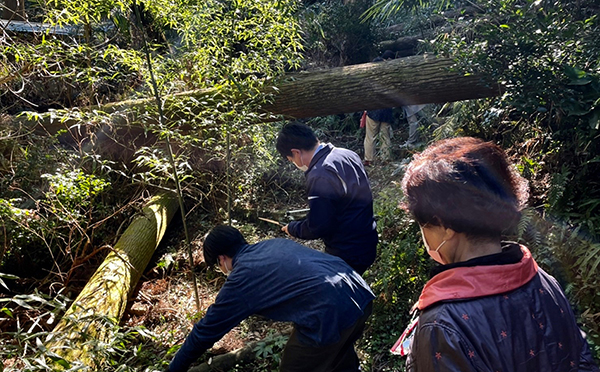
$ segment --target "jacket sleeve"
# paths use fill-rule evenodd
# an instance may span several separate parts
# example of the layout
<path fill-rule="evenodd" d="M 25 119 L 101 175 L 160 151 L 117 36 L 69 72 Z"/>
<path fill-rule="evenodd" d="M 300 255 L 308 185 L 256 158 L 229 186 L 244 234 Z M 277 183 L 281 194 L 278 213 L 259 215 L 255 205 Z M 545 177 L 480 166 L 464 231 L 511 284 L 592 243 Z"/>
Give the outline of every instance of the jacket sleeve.
<path fill-rule="evenodd" d="M 460 337 L 460 335 L 449 327 L 438 323 L 431 324 L 420 326 L 415 337 L 410 357 L 410 363 L 409 370 L 416 372 L 427 372 L 431 371 L 442 372 L 470 372 L 481 371 L 476 365 L 478 356 L 474 353 L 474 348 L 470 347 L 468 342 Z"/>
<path fill-rule="evenodd" d="M 196 323 L 182 346 L 178 351 L 169 366 L 169 372 L 183 372 L 187 371 L 190 365 L 195 361 L 210 347 L 244 319 L 253 313 L 243 295 L 244 291 L 244 282 L 241 275 L 234 277 L 233 272 L 218 294 L 214 304 L 209 307 L 205 315 L 200 321 Z"/>
<path fill-rule="evenodd" d="M 316 177 L 307 179 L 309 213 L 305 219 L 298 221 L 293 221 L 288 224 L 288 232 L 293 236 L 302 239 L 308 240 L 317 239 L 329 235 L 335 225 L 336 217 L 336 201 L 343 196 L 343 185 L 339 178 L 333 174 L 328 174 L 328 177 Z"/>

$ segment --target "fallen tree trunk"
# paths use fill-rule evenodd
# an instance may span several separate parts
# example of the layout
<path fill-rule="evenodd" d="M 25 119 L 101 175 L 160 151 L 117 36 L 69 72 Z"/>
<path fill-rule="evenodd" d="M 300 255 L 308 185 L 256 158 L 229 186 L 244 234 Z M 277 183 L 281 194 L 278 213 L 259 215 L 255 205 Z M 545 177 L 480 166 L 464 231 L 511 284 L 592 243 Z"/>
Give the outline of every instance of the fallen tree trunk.
<path fill-rule="evenodd" d="M 301 118 L 314 117 L 391 107 L 431 103 L 441 103 L 497 96 L 501 92 L 496 84 L 489 86 L 484 84 L 478 76 L 466 76 L 451 70 L 454 63 L 451 59 L 422 55 L 404 58 L 378 63 L 370 63 L 323 70 L 291 74 L 282 82 L 274 87 L 265 87 L 265 93 L 274 95 L 274 100 L 261 108 L 263 112 L 291 118 Z M 147 107 L 154 104 L 153 98 L 118 102 L 96 107 L 83 108 L 82 111 L 100 111 L 111 115 L 112 125 L 129 125 L 136 120 L 137 115 L 146 114 Z M 176 94 L 164 97 L 166 119 L 180 117 L 182 114 L 173 103 L 183 99 L 191 99 L 197 101 L 219 101 L 219 92 L 214 89 L 205 89 Z M 60 130 L 81 124 L 82 120 L 77 117 L 62 121 L 51 113 L 47 115 L 17 118 L 26 125 L 39 124 L 44 131 L 53 134 Z M 266 115 L 266 120 L 273 120 Z"/>
<path fill-rule="evenodd" d="M 269 112 L 295 118 L 314 117 L 368 110 L 419 104 L 450 102 L 497 96 L 500 91 L 498 85 L 486 86 L 478 76 L 467 76 L 451 71 L 454 61 L 425 55 L 404 58 L 377 63 L 370 63 L 296 75 L 298 80 L 278 86 L 279 93 L 275 97 L 274 103 L 263 108 Z"/>
<path fill-rule="evenodd" d="M 417 47 L 419 42 L 419 38 L 415 36 L 406 36 L 393 40 L 386 40 L 379 43 L 380 49 L 383 50 L 390 50 L 396 53 L 395 54 L 396 58 L 399 58 L 416 55 L 418 50 L 417 51 Z"/>
<path fill-rule="evenodd" d="M 46 23 L 32 22 L 21 20 L 10 20 L 0 19 L 0 27 L 7 31 L 29 33 L 46 33 L 57 35 L 81 36 L 83 33 L 80 27 L 72 26 L 58 26 Z M 16 78 L 22 78 L 18 75 L 10 75 Z"/>
<path fill-rule="evenodd" d="M 79 361 L 87 365 L 93 364 L 91 351 L 95 344 L 109 341 L 111 337 L 110 323 L 117 324 L 124 313 L 128 298 L 132 292 L 165 232 L 168 224 L 178 209 L 179 205 L 174 194 L 162 194 L 151 199 L 143 209 L 143 214 L 136 217 L 120 238 L 113 249 L 108 255 L 54 329 L 47 342 L 50 349 L 70 363 Z"/>

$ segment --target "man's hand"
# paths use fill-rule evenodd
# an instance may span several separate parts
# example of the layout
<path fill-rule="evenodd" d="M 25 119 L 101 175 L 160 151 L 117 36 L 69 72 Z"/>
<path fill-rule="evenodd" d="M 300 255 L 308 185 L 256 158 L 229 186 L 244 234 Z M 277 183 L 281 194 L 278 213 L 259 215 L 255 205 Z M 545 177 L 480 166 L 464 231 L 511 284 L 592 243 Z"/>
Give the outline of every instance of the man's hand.
<path fill-rule="evenodd" d="M 288 236 L 292 237 L 293 236 L 289 233 L 288 229 L 288 225 L 286 225 L 282 227 L 281 230 L 281 231 L 285 232 Z"/>

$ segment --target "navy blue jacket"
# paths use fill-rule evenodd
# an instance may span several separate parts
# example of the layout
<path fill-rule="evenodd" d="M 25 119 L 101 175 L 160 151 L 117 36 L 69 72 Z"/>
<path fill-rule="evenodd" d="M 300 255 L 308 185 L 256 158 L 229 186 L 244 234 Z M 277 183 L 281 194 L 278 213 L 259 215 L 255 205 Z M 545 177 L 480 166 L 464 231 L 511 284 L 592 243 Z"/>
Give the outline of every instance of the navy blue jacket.
<path fill-rule="evenodd" d="M 392 124 L 394 120 L 393 116 L 393 112 L 392 108 L 384 108 L 386 109 L 372 110 L 367 112 L 367 116 L 368 116 L 373 120 L 380 122 L 385 122 L 391 124 Z"/>
<path fill-rule="evenodd" d="M 527 248 L 512 243 L 498 257 L 520 254 L 515 263 L 495 264 L 489 262 L 482 264 L 481 259 L 486 260 L 491 256 L 474 259 L 439 272 L 426 285 L 419 300 L 418 306 L 421 310 L 409 360 L 409 371 L 420 372 L 440 371 L 483 372 L 538 372 L 599 371 L 594 363 L 587 343 L 582 335 L 569 304 L 556 280 L 538 267 Z"/>
<path fill-rule="evenodd" d="M 233 257 L 231 273 L 217 296 L 214 304 L 209 307 L 204 317 L 196 323 L 184 343 L 171 362 L 169 368 L 170 372 L 186 371 L 189 366 L 218 340 L 243 320 L 253 314 L 258 314 L 277 321 L 286 321 L 293 322 L 302 342 L 315 347 L 334 343 L 339 340 L 340 332 L 354 324 L 363 314 L 363 310 L 372 300 L 374 296 L 366 282 L 341 259 L 303 246 L 289 239 L 273 239 L 245 246 Z"/>
<path fill-rule="evenodd" d="M 289 222 L 288 231 L 292 236 L 308 240 L 321 238 L 325 244 L 327 253 L 340 257 L 361 274 L 375 261 L 378 238 L 373 213 L 373 200 L 370 184 L 360 158 L 357 154 L 347 149 L 337 148 L 330 144 L 327 144 L 315 154 L 305 174 L 308 196 L 308 202 L 310 210 L 306 218 L 302 220 Z"/>

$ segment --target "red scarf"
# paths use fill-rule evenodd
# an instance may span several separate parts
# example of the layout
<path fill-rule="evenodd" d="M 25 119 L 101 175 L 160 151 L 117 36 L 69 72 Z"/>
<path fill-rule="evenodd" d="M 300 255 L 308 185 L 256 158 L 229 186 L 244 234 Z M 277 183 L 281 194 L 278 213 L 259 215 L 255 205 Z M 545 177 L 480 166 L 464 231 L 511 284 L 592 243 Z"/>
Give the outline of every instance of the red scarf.
<path fill-rule="evenodd" d="M 491 265 L 468 267 L 458 267 L 441 272 L 428 281 L 423 289 L 416 306 L 420 311 L 440 301 L 449 300 L 469 299 L 509 292 L 522 286 L 531 280 L 538 273 L 538 266 L 527 247 L 520 245 L 524 257 L 518 263 L 502 265 Z"/>

